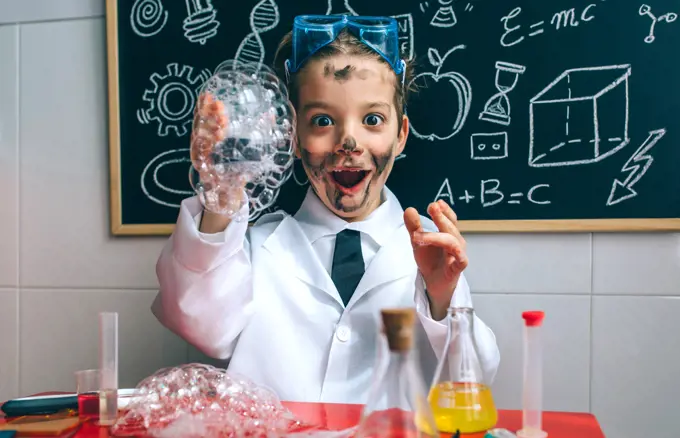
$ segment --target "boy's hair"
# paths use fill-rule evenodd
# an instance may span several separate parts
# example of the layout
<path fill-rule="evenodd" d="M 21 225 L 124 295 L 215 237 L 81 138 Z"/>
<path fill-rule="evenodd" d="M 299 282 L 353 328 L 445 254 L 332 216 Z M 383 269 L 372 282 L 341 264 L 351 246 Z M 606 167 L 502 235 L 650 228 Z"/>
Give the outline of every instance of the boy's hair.
<path fill-rule="evenodd" d="M 368 46 L 363 43 L 346 29 L 340 32 L 335 40 L 312 55 L 307 61 L 329 58 L 338 54 L 363 57 L 379 60 L 389 66 L 385 59 Z M 397 114 L 398 125 L 401 129 L 402 118 L 409 93 L 414 72 L 413 62 L 409 60 L 404 60 L 406 64 L 404 72 L 400 75 L 395 75 L 395 92 L 394 103 Z M 288 32 L 280 42 L 275 55 L 274 70 L 285 83 L 286 79 L 285 62 L 292 56 L 292 32 Z M 290 74 L 290 80 L 287 84 L 290 99 L 296 110 L 298 103 L 298 85 L 295 74 Z M 402 75 L 404 76 L 402 87 Z"/>

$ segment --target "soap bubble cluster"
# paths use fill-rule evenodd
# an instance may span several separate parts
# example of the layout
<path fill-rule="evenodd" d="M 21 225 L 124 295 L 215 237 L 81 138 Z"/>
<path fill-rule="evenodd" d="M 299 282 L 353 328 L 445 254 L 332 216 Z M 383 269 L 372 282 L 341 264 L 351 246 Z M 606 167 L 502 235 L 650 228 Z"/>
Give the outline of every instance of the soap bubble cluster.
<path fill-rule="evenodd" d="M 281 436 L 298 431 L 302 432 L 314 427 L 298 420 L 280 402 L 273 392 L 245 378 L 236 376 L 223 369 L 203 364 L 194 363 L 176 367 L 162 369 L 142 381 L 136 388 L 136 395 L 111 430 L 113 436 L 191 437 L 262 437 Z"/>
<path fill-rule="evenodd" d="M 269 67 L 255 63 L 226 61 L 221 64 L 203 86 L 200 92 L 202 96 L 209 96 L 221 104 L 224 126 L 217 143 L 208 145 L 209 150 L 205 150 L 206 145 L 193 143 L 201 140 L 200 136 L 192 136 L 192 150 L 203 151 L 191 157 L 193 164 L 190 175 L 190 181 L 201 202 L 207 210 L 235 218 L 245 202 L 250 202 L 250 218 L 273 205 L 277 198 L 280 187 L 291 176 L 293 159 L 293 142 L 295 138 L 295 114 L 285 86 Z M 199 129 L 203 119 L 199 117 L 194 121 L 194 132 Z M 247 200 L 241 194 L 244 188 L 247 195 Z"/>

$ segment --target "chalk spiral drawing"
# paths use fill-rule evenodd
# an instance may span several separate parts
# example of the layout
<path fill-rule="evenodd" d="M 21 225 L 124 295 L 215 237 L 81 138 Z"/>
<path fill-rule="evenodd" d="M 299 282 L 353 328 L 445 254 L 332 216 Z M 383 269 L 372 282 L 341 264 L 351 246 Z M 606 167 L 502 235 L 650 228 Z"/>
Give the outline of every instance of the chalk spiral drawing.
<path fill-rule="evenodd" d="M 279 24 L 280 17 L 277 3 L 273 0 L 261 0 L 252 9 L 249 20 L 251 31 L 242 41 L 237 50 L 234 61 L 235 67 L 240 63 L 256 63 L 261 66 L 265 56 L 265 48 L 261 39 L 260 34 L 273 29 Z"/>
<path fill-rule="evenodd" d="M 216 19 L 216 12 L 210 0 L 185 0 L 188 17 L 183 21 L 184 36 L 191 42 L 204 45 L 208 39 L 214 37 L 217 33 L 220 23 Z"/>
<path fill-rule="evenodd" d="M 193 68 L 186 65 L 180 66 L 176 63 L 167 64 L 167 75 L 162 75 L 155 72 L 150 76 L 150 81 L 153 87 L 145 90 L 143 100 L 149 104 L 147 108 L 137 110 L 137 119 L 142 124 L 148 124 L 154 121 L 158 123 L 158 136 L 167 136 L 171 129 L 179 138 L 187 133 L 187 125 L 192 123 L 193 112 L 200 86 L 212 75 L 206 68 L 197 74 L 193 74 Z"/>
<path fill-rule="evenodd" d="M 130 20 L 133 31 L 140 37 L 149 37 L 155 35 L 161 31 L 167 23 L 169 13 L 165 10 L 161 0 L 136 0 L 132 8 Z"/>

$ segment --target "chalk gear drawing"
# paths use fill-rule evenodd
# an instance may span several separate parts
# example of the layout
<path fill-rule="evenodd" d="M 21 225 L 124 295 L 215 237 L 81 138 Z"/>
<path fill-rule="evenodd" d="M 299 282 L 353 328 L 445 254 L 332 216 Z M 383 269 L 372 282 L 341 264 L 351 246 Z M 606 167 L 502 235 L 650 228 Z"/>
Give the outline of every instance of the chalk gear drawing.
<path fill-rule="evenodd" d="M 197 74 L 193 74 L 193 68 L 184 64 L 180 71 L 178 63 L 167 64 L 167 75 L 153 74 L 149 77 L 153 87 L 144 91 L 143 100 L 148 103 L 148 109 L 137 109 L 137 119 L 142 124 L 149 124 L 153 121 L 158 122 L 158 136 L 167 136 L 172 129 L 179 138 L 188 132 L 187 125 L 192 124 L 192 118 L 198 92 L 201 86 L 211 75 L 210 71 L 206 69 Z"/>

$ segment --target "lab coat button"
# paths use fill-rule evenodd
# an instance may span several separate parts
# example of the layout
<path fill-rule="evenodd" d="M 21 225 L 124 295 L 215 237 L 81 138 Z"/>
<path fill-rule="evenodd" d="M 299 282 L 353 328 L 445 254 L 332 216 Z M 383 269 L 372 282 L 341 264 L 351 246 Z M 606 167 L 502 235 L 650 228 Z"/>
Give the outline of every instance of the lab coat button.
<path fill-rule="evenodd" d="M 336 332 L 336 336 L 339 341 L 344 342 L 348 341 L 350 337 L 351 332 L 349 328 L 345 326 L 339 326 Z"/>

